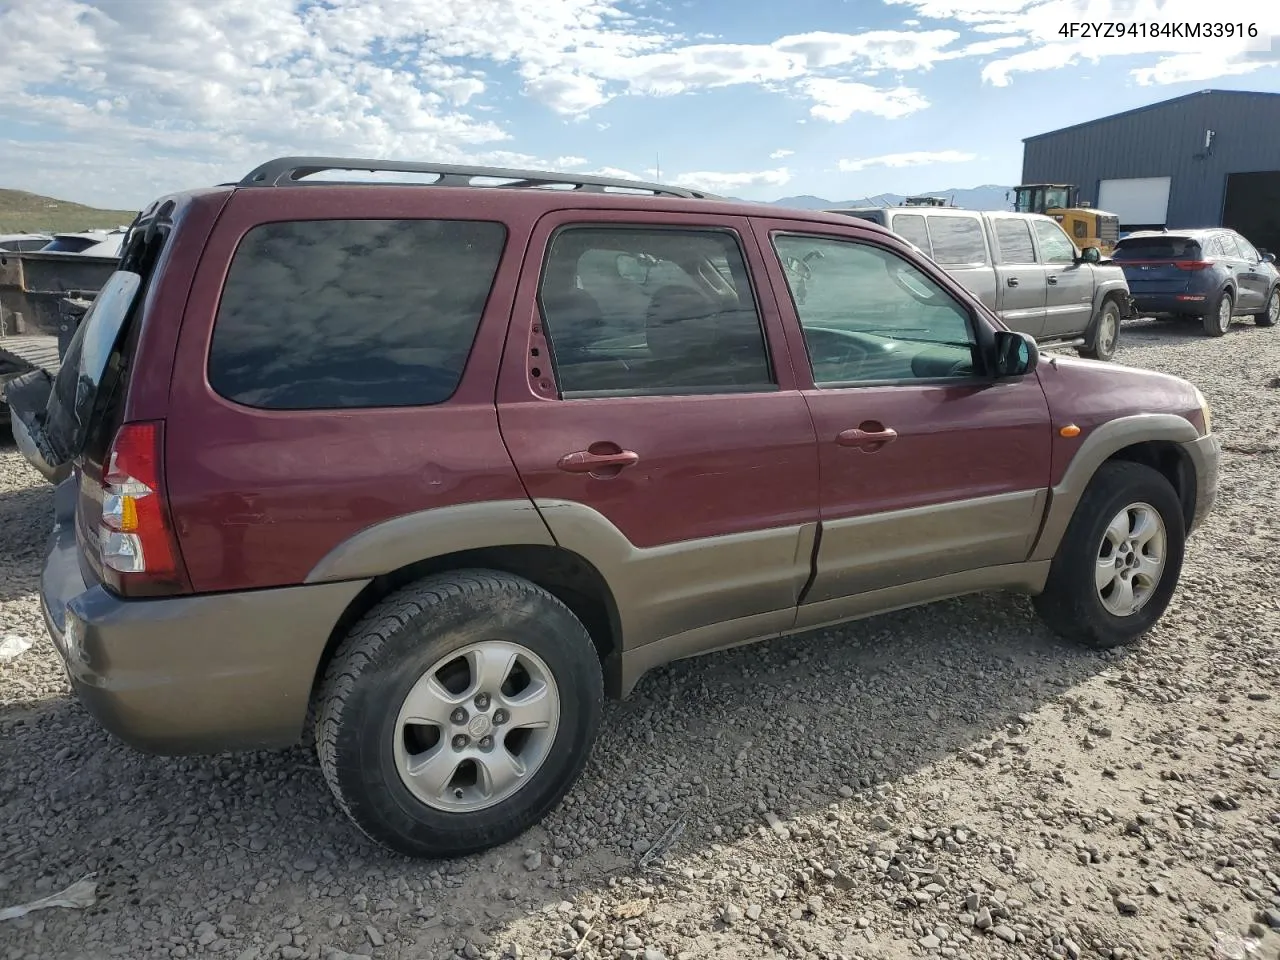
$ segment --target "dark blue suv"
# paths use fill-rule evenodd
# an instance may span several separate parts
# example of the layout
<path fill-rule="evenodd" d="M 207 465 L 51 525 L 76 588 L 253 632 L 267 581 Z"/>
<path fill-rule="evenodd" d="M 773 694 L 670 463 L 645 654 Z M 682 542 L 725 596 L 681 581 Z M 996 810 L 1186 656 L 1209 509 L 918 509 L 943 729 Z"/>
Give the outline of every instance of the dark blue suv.
<path fill-rule="evenodd" d="M 1257 250 L 1244 237 L 1226 228 L 1135 232 L 1120 240 L 1112 256 L 1123 269 L 1139 315 L 1182 318 L 1199 317 L 1208 336 L 1224 336 L 1234 317 L 1251 316 L 1258 326 L 1273 327 L 1280 316 L 1280 272 L 1276 270 L 1274 254 Z"/>

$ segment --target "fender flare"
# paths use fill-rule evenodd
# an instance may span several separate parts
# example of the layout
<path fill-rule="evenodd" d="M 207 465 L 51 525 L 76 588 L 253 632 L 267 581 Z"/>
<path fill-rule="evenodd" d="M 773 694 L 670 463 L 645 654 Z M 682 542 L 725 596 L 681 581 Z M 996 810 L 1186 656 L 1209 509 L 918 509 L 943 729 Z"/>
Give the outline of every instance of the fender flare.
<path fill-rule="evenodd" d="M 1185 418 L 1175 414 L 1138 414 L 1108 421 L 1091 430 L 1073 456 L 1059 483 L 1051 488 L 1049 504 L 1039 535 L 1029 558 L 1033 561 L 1052 559 L 1085 490 L 1102 464 L 1124 449 L 1146 442 L 1161 441 L 1183 444 L 1197 440 L 1201 437 L 1195 425 Z"/>

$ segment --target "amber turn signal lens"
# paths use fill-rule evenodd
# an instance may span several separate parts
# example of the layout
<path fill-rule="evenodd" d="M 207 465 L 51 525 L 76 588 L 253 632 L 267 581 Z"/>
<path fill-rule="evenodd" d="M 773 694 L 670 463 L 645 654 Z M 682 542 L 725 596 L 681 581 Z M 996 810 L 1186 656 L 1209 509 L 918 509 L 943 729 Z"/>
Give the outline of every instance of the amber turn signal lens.
<path fill-rule="evenodd" d="M 1081 433 L 1081 429 L 1077 426 L 1073 424 L 1069 424 L 1059 429 L 1059 435 L 1065 438 L 1073 438 L 1077 436 Z"/>

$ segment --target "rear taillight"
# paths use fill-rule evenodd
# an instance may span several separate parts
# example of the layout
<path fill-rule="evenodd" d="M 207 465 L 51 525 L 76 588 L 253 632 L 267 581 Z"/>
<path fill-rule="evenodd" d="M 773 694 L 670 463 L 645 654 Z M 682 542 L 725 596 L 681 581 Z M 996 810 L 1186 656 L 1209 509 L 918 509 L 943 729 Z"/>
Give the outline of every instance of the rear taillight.
<path fill-rule="evenodd" d="M 99 554 L 106 583 L 124 595 L 152 595 L 185 591 L 187 586 L 165 500 L 162 473 L 163 425 L 157 421 L 122 424 L 113 441 L 102 479 L 103 498 L 99 529 Z"/>
<path fill-rule="evenodd" d="M 1212 265 L 1212 261 L 1192 260 L 1182 260 L 1174 262 L 1174 266 L 1181 270 L 1194 271 L 1206 269 Z"/>

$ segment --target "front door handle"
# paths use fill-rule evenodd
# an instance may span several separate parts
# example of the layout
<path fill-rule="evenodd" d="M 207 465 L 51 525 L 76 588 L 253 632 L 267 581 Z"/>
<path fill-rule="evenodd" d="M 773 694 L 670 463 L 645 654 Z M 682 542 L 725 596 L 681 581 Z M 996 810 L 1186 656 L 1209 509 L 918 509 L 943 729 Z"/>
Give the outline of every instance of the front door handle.
<path fill-rule="evenodd" d="M 1009 277 L 1007 280 L 1007 287 L 1017 287 L 1019 284 L 1019 279 L 1016 277 Z"/>
<path fill-rule="evenodd" d="M 839 433 L 836 439 L 838 445 L 852 447 L 868 452 L 875 452 L 898 437 L 897 432 L 878 423 L 866 422 L 856 428 L 848 429 Z"/>
<path fill-rule="evenodd" d="M 585 473 L 600 478 L 613 477 L 624 468 L 636 464 L 639 460 L 638 454 L 633 451 L 621 449 L 617 445 L 609 443 L 592 444 L 587 450 L 573 452 L 566 454 L 559 459 L 557 466 L 560 470 L 571 473 Z"/>
<path fill-rule="evenodd" d="M 1055 276 L 1047 276 L 1047 283 L 1051 285 L 1056 285 L 1058 282 L 1058 278 Z"/>

